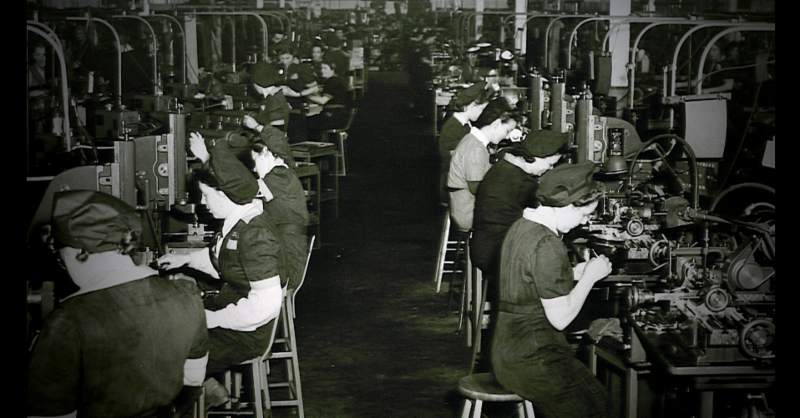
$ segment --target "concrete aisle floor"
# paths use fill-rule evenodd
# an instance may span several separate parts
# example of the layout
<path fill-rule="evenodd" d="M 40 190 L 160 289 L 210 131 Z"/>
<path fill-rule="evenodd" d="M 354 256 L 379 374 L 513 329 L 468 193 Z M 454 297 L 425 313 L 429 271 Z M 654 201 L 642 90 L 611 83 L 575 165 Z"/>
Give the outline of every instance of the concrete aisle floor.
<path fill-rule="evenodd" d="M 307 417 L 345 418 L 356 417 L 453 417 L 458 415 L 462 402 L 457 390 L 457 381 L 469 371 L 471 349 L 467 347 L 464 333 L 456 334 L 458 315 L 452 312 L 444 318 L 447 302 L 446 284 L 438 295 L 433 277 L 437 255 L 443 210 L 439 207 L 435 189 L 437 168 L 432 122 L 415 119 L 408 107 L 410 96 L 406 74 L 400 72 L 386 73 L 370 73 L 368 92 L 358 103 L 359 110 L 348 139 L 348 175 L 340 180 L 339 220 L 333 220 L 330 208 L 323 207 L 322 248 L 313 251 L 305 283 L 298 295 L 296 324 L 304 404 Z"/>

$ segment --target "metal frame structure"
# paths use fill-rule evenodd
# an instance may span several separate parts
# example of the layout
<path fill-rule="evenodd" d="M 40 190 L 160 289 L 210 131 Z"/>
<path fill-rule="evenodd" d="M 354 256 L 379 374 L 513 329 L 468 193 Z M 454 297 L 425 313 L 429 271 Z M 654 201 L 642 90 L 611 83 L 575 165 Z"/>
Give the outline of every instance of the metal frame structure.
<path fill-rule="evenodd" d="M 121 44 L 119 36 L 115 28 L 109 22 L 99 18 L 93 17 L 70 17 L 65 18 L 69 21 L 90 21 L 102 23 L 111 30 L 116 42 L 117 50 L 117 60 L 118 64 L 117 69 L 117 105 L 121 105 L 122 91 L 122 59 Z"/>
<path fill-rule="evenodd" d="M 59 59 L 61 78 L 62 104 L 65 115 L 63 119 L 64 141 L 65 147 L 67 151 L 71 151 L 73 147 L 71 141 L 71 137 L 69 119 L 69 99 L 67 79 L 67 74 L 64 54 L 60 40 L 51 29 L 50 33 L 46 32 L 39 27 L 40 22 L 34 22 L 32 26 L 29 21 L 27 27 L 27 31 L 35 33 L 45 39 L 53 48 Z"/>
<path fill-rule="evenodd" d="M 144 23 L 150 30 L 152 37 L 152 43 L 153 52 L 152 57 L 154 93 L 159 93 L 161 82 L 158 72 L 158 64 L 157 60 L 158 50 L 158 44 L 155 32 L 151 24 L 147 20 L 140 16 L 136 15 L 131 15 L 123 14 L 121 15 L 112 15 L 111 17 L 115 19 L 123 19 L 128 18 L 138 20 Z"/>

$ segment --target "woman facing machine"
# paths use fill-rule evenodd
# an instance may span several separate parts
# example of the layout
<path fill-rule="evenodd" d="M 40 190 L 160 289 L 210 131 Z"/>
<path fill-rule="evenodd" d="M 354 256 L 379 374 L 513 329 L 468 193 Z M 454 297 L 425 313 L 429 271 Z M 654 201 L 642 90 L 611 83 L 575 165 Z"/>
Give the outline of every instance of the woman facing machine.
<path fill-rule="evenodd" d="M 609 398 L 605 388 L 576 357 L 562 332 L 577 316 L 594 284 L 611 273 L 611 262 L 603 255 L 572 267 L 561 235 L 587 222 L 597 205 L 602 193 L 602 183 L 592 180 L 595 167 L 593 162 L 587 161 L 574 165 L 562 165 L 543 175 L 537 195 L 542 205 L 535 209 L 526 209 L 522 217 L 511 226 L 502 245 L 499 287 L 499 314 L 491 351 L 491 358 L 495 377 L 507 389 L 532 402 L 536 408 L 549 418 L 607 417 L 609 413 Z"/>

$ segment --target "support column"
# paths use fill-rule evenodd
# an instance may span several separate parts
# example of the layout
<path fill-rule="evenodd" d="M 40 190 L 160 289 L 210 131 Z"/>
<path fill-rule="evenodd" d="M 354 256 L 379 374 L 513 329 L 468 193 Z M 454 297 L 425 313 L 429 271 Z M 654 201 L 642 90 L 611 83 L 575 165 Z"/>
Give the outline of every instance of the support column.
<path fill-rule="evenodd" d="M 197 73 L 198 63 L 197 40 L 197 20 L 196 16 L 192 16 L 184 15 L 184 24 L 186 40 L 186 47 L 187 69 L 186 80 L 188 83 L 195 84 L 199 84 L 199 77 Z"/>
<path fill-rule="evenodd" d="M 618 99 L 622 98 L 627 91 L 628 87 L 628 76 L 626 66 L 629 60 L 630 40 L 630 24 L 626 23 L 616 25 L 620 20 L 612 20 L 608 23 L 614 31 L 609 38 L 609 49 L 612 53 L 612 71 L 610 95 L 617 97 Z M 626 16 L 631 14 L 631 0 L 611 0 L 610 5 L 610 15 L 615 16 Z"/>
<path fill-rule="evenodd" d="M 525 24 L 527 17 L 526 15 L 516 15 L 514 21 L 514 45 L 515 49 L 519 50 L 522 55 L 526 54 L 527 29 Z M 527 0 L 515 0 L 515 13 L 527 13 Z"/>
<path fill-rule="evenodd" d="M 475 16 L 475 39 L 479 39 L 482 35 L 483 19 L 483 14 L 479 14 Z M 476 5 L 475 10 L 480 13 L 484 11 L 485 7 L 484 0 L 476 0 Z"/>

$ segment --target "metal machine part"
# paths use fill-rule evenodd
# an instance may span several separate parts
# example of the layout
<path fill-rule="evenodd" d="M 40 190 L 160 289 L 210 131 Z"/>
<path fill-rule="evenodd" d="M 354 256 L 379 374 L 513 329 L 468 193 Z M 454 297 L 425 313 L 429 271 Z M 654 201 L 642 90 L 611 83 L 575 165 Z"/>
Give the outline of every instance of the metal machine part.
<path fill-rule="evenodd" d="M 612 275 L 618 277 L 635 276 L 644 279 L 631 281 L 624 301 L 633 312 L 632 317 L 639 327 L 650 332 L 674 334 L 679 346 L 696 365 L 774 360 L 775 308 L 774 205 L 761 202 L 735 202 L 743 208 L 724 215 L 700 208 L 694 183 L 691 188 L 675 180 L 679 175 L 673 169 L 659 172 L 651 166 L 637 168 L 639 175 L 629 177 L 627 190 L 614 181 L 605 181 L 607 190 L 591 222 L 582 228 L 588 233 L 587 246 L 609 257 L 613 267 Z M 696 164 L 691 164 L 690 171 L 696 172 Z M 690 145 L 682 143 L 690 153 Z M 773 189 L 757 187 L 765 192 Z"/>

